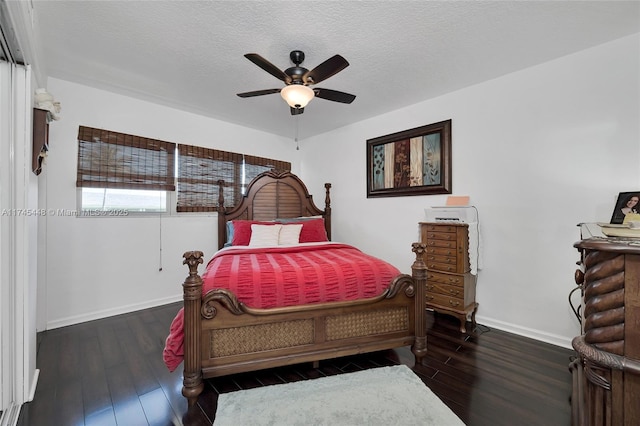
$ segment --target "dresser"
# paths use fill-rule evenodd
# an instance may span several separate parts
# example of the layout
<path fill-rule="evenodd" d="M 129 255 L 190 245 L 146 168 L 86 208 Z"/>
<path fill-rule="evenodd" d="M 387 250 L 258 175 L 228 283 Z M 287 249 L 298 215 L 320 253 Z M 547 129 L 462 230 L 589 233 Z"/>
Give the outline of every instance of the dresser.
<path fill-rule="evenodd" d="M 572 425 L 616 425 L 635 426 L 640 425 L 640 239 L 605 237 L 596 224 L 581 224 L 581 240 L 574 244 L 580 255 L 579 268 L 575 273 L 575 281 L 580 287 L 582 296 L 581 305 L 581 334 L 573 339 L 572 344 L 577 353 L 576 359 L 569 365 L 573 378 L 572 402 Z"/>
<path fill-rule="evenodd" d="M 476 275 L 471 274 L 469 259 L 469 225 L 464 223 L 423 222 L 419 224 L 420 234 L 420 241 L 427 245 L 423 259 L 427 267 L 426 296 L 426 308 L 431 309 L 437 312 L 455 316 L 460 320 L 460 331 L 466 333 L 466 321 L 475 322 L 475 315 L 478 305 L 475 300 L 476 286 Z"/>

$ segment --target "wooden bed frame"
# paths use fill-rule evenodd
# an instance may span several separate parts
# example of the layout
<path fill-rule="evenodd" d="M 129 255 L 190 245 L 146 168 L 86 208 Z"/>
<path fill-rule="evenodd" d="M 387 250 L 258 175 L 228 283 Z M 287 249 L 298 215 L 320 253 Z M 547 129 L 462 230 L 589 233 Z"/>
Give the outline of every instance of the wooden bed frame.
<path fill-rule="evenodd" d="M 203 263 L 203 253 L 198 251 L 185 252 L 183 263 L 189 266 L 189 275 L 183 284 L 184 298 L 184 372 L 182 393 L 188 400 L 189 406 L 194 405 L 204 386 L 203 379 L 249 371 L 320 360 L 411 345 L 418 364 L 426 354 L 425 297 L 426 267 L 421 258 L 426 246 L 415 242 L 412 249 L 416 256 L 411 275 L 402 274 L 394 278 L 385 292 L 378 297 L 362 300 L 268 309 L 252 309 L 239 302 L 233 293 L 223 289 L 213 290 L 202 296 L 202 280 L 198 274 L 198 265 Z M 221 208 L 218 214 L 218 238 L 220 249 L 226 241 L 226 222 L 233 219 L 262 220 L 320 215 L 324 217 L 328 237 L 331 238 L 330 184 L 326 184 L 325 210 L 317 208 L 302 181 L 290 172 L 268 171 L 256 177 L 248 187 L 246 194 L 238 205 L 228 212 Z M 223 206 L 222 184 L 220 186 L 219 205 Z"/>

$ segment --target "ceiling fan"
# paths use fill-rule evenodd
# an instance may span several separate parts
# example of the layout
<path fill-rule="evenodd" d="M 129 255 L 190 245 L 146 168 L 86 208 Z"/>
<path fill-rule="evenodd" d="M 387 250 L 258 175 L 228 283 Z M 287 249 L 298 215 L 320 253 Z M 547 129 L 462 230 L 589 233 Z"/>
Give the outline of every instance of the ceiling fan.
<path fill-rule="evenodd" d="M 344 92 L 320 88 L 310 88 L 309 86 L 322 82 L 347 67 L 349 63 L 341 55 L 335 55 L 314 68 L 309 70 L 299 65 L 305 60 L 305 53 L 299 50 L 293 50 L 289 56 L 295 66 L 289 68 L 283 71 L 256 53 L 250 53 L 243 55 L 249 60 L 287 85 L 283 88 L 262 90 L 240 93 L 236 95 L 243 98 L 279 93 L 288 104 L 292 115 L 298 115 L 304 113 L 304 107 L 315 97 L 337 102 L 349 104 L 354 100 L 356 96 Z"/>

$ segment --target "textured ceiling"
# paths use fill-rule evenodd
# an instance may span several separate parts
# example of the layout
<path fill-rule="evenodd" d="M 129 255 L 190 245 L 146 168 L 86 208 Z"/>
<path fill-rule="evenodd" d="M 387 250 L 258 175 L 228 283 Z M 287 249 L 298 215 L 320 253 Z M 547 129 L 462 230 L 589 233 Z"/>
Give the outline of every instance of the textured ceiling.
<path fill-rule="evenodd" d="M 33 1 L 36 43 L 46 75 L 159 103 L 199 114 L 293 138 L 296 119 L 278 94 L 242 99 L 235 93 L 283 87 L 283 83 L 244 58 L 244 53 L 257 53 L 282 69 L 290 67 L 289 52 L 298 49 L 306 52 L 305 67 L 310 69 L 337 53 L 350 61 L 350 66 L 321 83 L 319 87 L 348 92 L 358 96 L 350 106 L 315 98 L 298 118 L 299 139 L 318 134 L 628 35 L 640 32 L 640 2 L 592 1 L 215 1 Z"/>

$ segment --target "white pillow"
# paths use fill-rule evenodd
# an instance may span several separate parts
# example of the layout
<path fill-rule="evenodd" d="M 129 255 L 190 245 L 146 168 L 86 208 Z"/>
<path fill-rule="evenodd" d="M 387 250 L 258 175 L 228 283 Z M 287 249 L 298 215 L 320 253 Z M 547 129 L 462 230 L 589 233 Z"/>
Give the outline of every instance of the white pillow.
<path fill-rule="evenodd" d="M 299 243 L 299 238 L 303 224 L 291 224 L 289 225 L 282 225 L 280 231 L 278 243 L 280 245 L 291 245 Z"/>
<path fill-rule="evenodd" d="M 252 224 L 251 227 L 251 232 L 252 230 L 249 246 L 256 247 L 260 247 L 277 246 L 279 241 L 279 237 L 280 229 L 283 225 L 264 225 Z"/>

